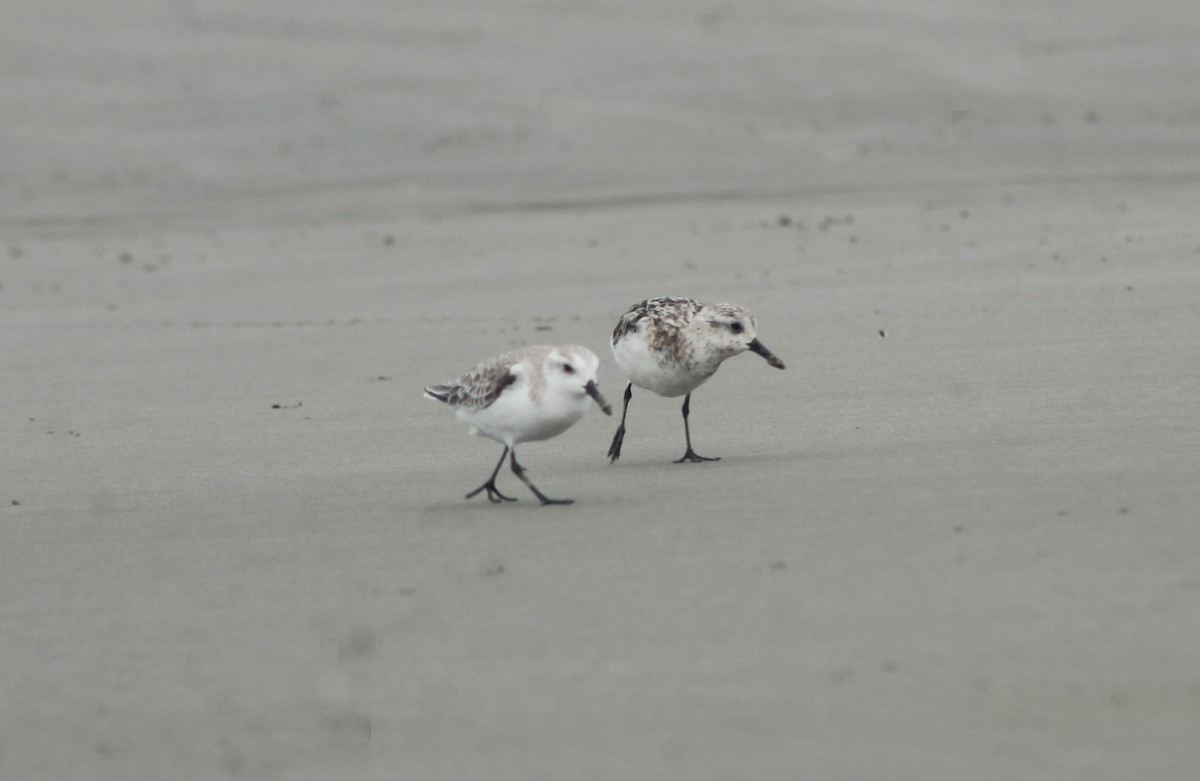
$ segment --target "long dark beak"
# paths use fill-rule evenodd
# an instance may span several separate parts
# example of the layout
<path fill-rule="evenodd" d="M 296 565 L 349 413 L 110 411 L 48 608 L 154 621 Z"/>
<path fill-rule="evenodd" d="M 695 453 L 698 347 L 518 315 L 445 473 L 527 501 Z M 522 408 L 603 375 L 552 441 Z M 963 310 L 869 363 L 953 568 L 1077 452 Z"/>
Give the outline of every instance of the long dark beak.
<path fill-rule="evenodd" d="M 768 363 L 771 366 L 781 370 L 785 368 L 785 364 L 772 353 L 756 338 L 748 344 L 748 349 L 763 357 Z"/>
<path fill-rule="evenodd" d="M 611 416 L 612 412 L 611 406 L 604 398 L 599 391 L 595 381 L 589 381 L 585 386 L 585 392 L 595 400 L 605 414 Z"/>

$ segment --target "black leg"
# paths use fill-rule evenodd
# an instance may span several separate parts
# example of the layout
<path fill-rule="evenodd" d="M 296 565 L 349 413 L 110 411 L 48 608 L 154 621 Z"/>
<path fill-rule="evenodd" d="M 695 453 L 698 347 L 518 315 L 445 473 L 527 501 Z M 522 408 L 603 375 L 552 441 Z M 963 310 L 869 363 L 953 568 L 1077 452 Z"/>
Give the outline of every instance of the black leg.
<path fill-rule="evenodd" d="M 624 394 L 624 401 L 623 412 L 621 422 L 615 434 L 607 454 L 610 459 L 610 463 L 615 462 L 620 456 L 621 449 L 625 433 L 625 422 L 628 405 L 630 401 L 632 393 L 632 383 L 629 383 Z"/>
<path fill-rule="evenodd" d="M 510 458 L 512 471 L 521 479 L 540 501 L 543 505 L 552 504 L 572 504 L 574 500 L 570 499 L 549 499 L 537 489 L 527 477 L 524 470 L 515 459 L 515 448 L 512 449 Z"/>
<path fill-rule="evenodd" d="M 515 498 L 506 496 L 499 491 L 495 485 L 495 480 L 501 467 L 509 453 L 509 447 L 505 446 L 504 450 L 500 459 L 487 482 L 465 495 L 465 498 L 469 499 L 482 491 L 486 490 L 489 501 L 493 503 L 499 503 L 502 501 L 515 501 Z"/>
<path fill-rule="evenodd" d="M 690 439 L 690 433 L 688 420 L 690 411 L 690 393 L 688 393 L 682 406 L 682 412 L 685 430 L 686 451 L 683 457 L 674 463 L 682 463 L 686 461 L 697 463 L 707 461 L 719 461 L 720 457 L 706 457 L 696 454 L 693 449 Z"/>

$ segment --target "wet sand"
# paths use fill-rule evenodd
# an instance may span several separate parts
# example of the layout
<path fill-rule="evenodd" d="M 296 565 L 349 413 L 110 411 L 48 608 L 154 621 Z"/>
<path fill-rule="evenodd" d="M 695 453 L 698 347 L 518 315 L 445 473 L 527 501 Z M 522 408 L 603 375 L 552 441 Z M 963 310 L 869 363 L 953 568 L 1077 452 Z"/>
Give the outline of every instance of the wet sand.
<path fill-rule="evenodd" d="M 156 3 L 122 0 L 101 10 L 68 1 L 17 10 L 0 34 L 5 155 L 0 163 L 0 389 L 0 775 L 6 778 L 823 779 L 1194 779 L 1200 721 L 1198 308 L 1200 275 L 1197 7 L 1180 1 L 1129 7 L 1060 2 L 1006 10 L 978 3 L 947 16 L 934 2 L 721 6 L 611 4 L 506 9 L 456 5 Z M 521 460 L 541 490 L 577 504 L 541 508 L 510 473 L 499 478 L 517 504 L 462 500 L 500 455 L 419 391 L 516 345 L 577 341 L 602 355 L 601 389 L 616 404 L 625 385 L 605 341 L 628 304 L 660 294 L 747 305 L 784 373 L 749 353 L 729 361 L 691 400 L 694 445 L 720 463 L 673 465 L 684 448 L 678 402 L 635 392 L 621 461 L 603 458 L 617 421 L 593 411 L 560 438 L 524 447 Z"/>

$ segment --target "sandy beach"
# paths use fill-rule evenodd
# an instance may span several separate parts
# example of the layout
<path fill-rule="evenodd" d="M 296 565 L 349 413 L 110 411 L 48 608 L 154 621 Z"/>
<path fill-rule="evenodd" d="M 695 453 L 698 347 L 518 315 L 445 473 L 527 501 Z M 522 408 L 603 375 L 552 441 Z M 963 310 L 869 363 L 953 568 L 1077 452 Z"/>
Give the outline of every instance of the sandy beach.
<path fill-rule="evenodd" d="M 1200 774 L 1200 360 L 1200 7 L 1194 3 L 838 1 L 793 4 L 377 2 L 53 1 L 8 9 L 0 43 L 0 777 L 17 781 L 72 779 L 563 779 L 1192 780 Z M 541 490 L 577 504 L 542 508 L 507 471 L 499 484 L 520 501 L 502 506 L 461 498 L 492 469 L 501 447 L 477 438 L 420 390 L 515 346 L 579 342 L 601 355 L 600 388 L 617 407 L 625 384 L 606 340 L 629 304 L 662 294 L 736 303 L 755 312 L 760 339 L 789 366 L 780 373 L 752 354 L 732 359 L 692 397 L 692 440 L 720 463 L 674 465 L 684 446 L 678 401 L 635 392 L 621 461 L 603 458 L 617 421 L 593 410 L 562 436 L 522 448 L 522 462 Z"/>

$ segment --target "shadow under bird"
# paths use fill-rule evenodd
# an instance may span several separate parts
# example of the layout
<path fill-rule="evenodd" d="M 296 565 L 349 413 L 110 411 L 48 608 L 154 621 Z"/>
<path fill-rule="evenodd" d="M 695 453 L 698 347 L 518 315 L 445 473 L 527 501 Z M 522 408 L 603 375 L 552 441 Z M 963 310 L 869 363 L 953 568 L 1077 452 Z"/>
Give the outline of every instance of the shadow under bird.
<path fill-rule="evenodd" d="M 674 463 L 716 461 L 720 458 L 700 456 L 693 449 L 690 438 L 689 419 L 691 393 L 713 375 L 724 360 L 746 351 L 752 351 L 763 357 L 773 368 L 784 369 L 785 365 L 758 340 L 754 315 L 742 307 L 729 304 L 704 304 L 691 299 L 670 297 L 644 300 L 632 306 L 619 320 L 612 335 L 611 346 L 616 362 L 630 380 L 625 390 L 622 418 L 607 454 L 611 463 L 620 457 L 626 430 L 626 416 L 634 385 L 664 397 L 684 396 L 682 411 L 685 432 L 686 452 Z"/>
<path fill-rule="evenodd" d="M 571 504 L 573 499 L 548 499 L 530 480 L 517 460 L 516 447 L 518 443 L 549 439 L 565 431 L 581 418 L 592 400 L 607 414 L 611 416 L 611 407 L 600 393 L 597 384 L 599 358 L 582 345 L 529 347 L 499 355 L 482 363 L 456 380 L 426 387 L 423 395 L 455 407 L 458 419 L 470 425 L 470 435 L 487 437 L 505 445 L 500 459 L 486 482 L 465 495 L 469 499 L 484 490 L 492 503 L 516 500 L 499 491 L 494 482 L 506 458 L 510 458 L 512 471 L 543 504 Z"/>

